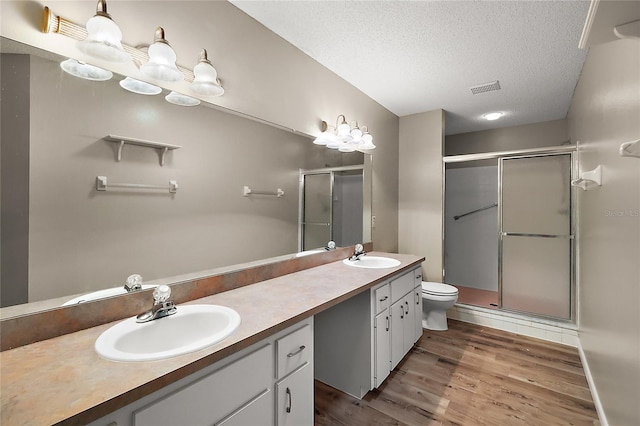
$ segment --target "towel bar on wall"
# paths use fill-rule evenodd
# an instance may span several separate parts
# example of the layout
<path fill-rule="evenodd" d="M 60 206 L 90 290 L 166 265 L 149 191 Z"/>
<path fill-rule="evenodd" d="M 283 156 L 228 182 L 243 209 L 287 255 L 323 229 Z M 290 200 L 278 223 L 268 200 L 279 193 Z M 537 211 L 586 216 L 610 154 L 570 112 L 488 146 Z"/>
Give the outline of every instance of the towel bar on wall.
<path fill-rule="evenodd" d="M 108 183 L 108 180 L 106 176 L 96 176 L 96 191 L 106 191 L 112 188 L 142 189 L 151 189 L 164 190 L 170 193 L 176 193 L 178 188 L 178 184 L 176 180 L 170 180 L 168 185 L 154 185 L 146 184 L 124 183 Z"/>
<path fill-rule="evenodd" d="M 243 194 L 246 198 L 250 195 L 264 195 L 275 196 L 279 198 L 284 196 L 284 192 L 282 189 L 278 188 L 275 192 L 271 191 L 252 190 L 249 186 L 244 186 L 243 190 Z"/>

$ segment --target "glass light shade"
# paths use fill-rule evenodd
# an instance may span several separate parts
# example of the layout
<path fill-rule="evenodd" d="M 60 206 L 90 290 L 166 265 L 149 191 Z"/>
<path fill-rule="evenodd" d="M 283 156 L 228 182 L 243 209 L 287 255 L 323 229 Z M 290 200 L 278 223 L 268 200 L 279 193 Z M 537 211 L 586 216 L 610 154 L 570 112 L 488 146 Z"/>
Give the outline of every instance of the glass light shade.
<path fill-rule="evenodd" d="M 217 78 L 217 72 L 208 59 L 206 49 L 201 50 L 199 62 L 194 68 L 194 79 L 191 85 L 192 90 L 197 93 L 206 96 L 220 96 L 224 93 L 224 89 L 219 85 Z"/>
<path fill-rule="evenodd" d="M 163 90 L 159 87 L 139 80 L 134 79 L 130 77 L 126 77 L 126 78 L 120 81 L 119 84 L 124 89 L 137 94 L 148 95 L 158 95 Z"/>
<path fill-rule="evenodd" d="M 327 142 L 326 147 L 332 149 L 338 149 L 344 145 L 343 143 L 336 138 L 335 139 Z"/>
<path fill-rule="evenodd" d="M 339 137 L 348 136 L 351 130 L 350 126 L 344 121 L 338 125 L 337 128 L 337 134 Z"/>
<path fill-rule="evenodd" d="M 195 98 L 173 91 L 166 96 L 165 95 L 165 100 L 170 103 L 181 106 L 195 106 L 200 105 L 201 101 Z"/>
<path fill-rule="evenodd" d="M 339 148 L 339 151 L 345 153 L 353 152 L 356 150 L 353 147 L 346 145 Z"/>
<path fill-rule="evenodd" d="M 355 140 L 360 140 L 363 135 L 363 133 L 358 127 L 354 127 L 356 128 L 352 129 L 350 134 L 354 141 Z"/>
<path fill-rule="evenodd" d="M 122 37 L 122 33 L 118 26 L 111 18 L 107 12 L 106 7 L 106 1 L 100 0 L 97 7 L 96 15 L 89 19 L 86 25 L 87 32 L 87 36 L 85 40 L 81 40 L 77 44 L 78 49 L 84 53 L 93 57 L 112 62 L 124 62 L 132 59 L 124 49 L 121 43 Z"/>
<path fill-rule="evenodd" d="M 143 64 L 140 68 L 141 72 L 150 77 L 157 80 L 172 82 L 183 80 L 184 76 L 180 70 L 176 67 L 176 54 L 169 44 L 164 38 L 164 31 L 160 26 L 156 31 L 154 43 L 148 47 L 148 51 L 149 59 L 147 63 Z"/>
<path fill-rule="evenodd" d="M 105 81 L 111 79 L 113 75 L 112 72 L 74 59 L 68 59 L 60 63 L 60 67 L 67 73 L 80 78 L 93 81 Z"/>

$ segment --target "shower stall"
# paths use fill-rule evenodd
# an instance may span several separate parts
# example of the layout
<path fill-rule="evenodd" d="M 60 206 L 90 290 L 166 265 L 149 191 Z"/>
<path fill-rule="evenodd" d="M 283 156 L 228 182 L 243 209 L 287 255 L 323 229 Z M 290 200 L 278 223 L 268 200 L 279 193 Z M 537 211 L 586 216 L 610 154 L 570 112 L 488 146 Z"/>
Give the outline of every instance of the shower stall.
<path fill-rule="evenodd" d="M 363 166 L 348 166 L 342 167 L 300 171 L 299 251 L 303 251 L 323 247 L 332 240 L 340 247 L 354 245 L 363 241 Z"/>
<path fill-rule="evenodd" d="M 557 147 L 547 149 L 481 154 L 474 154 L 445 157 L 445 213 L 444 270 L 445 282 L 459 288 L 459 303 L 572 322 L 575 318 L 575 290 L 574 193 L 571 181 L 574 170 L 574 147 Z"/>

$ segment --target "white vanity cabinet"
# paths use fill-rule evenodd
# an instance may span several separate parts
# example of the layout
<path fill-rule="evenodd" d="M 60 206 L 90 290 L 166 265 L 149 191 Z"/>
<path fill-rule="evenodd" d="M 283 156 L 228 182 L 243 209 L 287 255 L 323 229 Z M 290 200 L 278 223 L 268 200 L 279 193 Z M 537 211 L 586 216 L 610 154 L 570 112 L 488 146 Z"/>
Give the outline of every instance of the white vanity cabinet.
<path fill-rule="evenodd" d="M 379 302 L 378 292 L 382 289 L 388 288 L 390 297 L 388 309 L 378 313 L 374 325 L 374 363 L 376 367 L 373 379 L 373 386 L 377 387 L 381 385 L 389 372 L 395 368 L 402 359 L 411 349 L 413 345 L 422 335 L 422 326 L 421 322 L 422 314 L 421 279 L 420 267 L 402 275 L 391 279 L 389 283 L 374 288 L 372 292 L 372 306 L 377 306 Z M 385 318 L 384 330 L 381 331 L 382 321 L 377 321 L 378 316 Z M 389 332 L 384 332 L 388 326 L 390 328 Z"/>
<path fill-rule="evenodd" d="M 421 320 L 422 313 L 421 302 L 421 269 L 418 267 L 407 272 L 401 273 L 375 286 L 368 292 L 364 292 L 350 298 L 316 315 L 314 335 L 315 343 L 315 378 L 357 398 L 362 398 L 368 391 L 381 385 L 393 369 L 412 347 L 422 333 Z M 420 295 L 420 299 L 415 299 L 416 292 Z"/>
<path fill-rule="evenodd" d="M 96 426 L 116 425 L 120 426 L 207 425 L 243 426 L 294 425 L 313 424 L 313 318 L 311 317 L 180 380 L 173 383 L 90 424 Z"/>

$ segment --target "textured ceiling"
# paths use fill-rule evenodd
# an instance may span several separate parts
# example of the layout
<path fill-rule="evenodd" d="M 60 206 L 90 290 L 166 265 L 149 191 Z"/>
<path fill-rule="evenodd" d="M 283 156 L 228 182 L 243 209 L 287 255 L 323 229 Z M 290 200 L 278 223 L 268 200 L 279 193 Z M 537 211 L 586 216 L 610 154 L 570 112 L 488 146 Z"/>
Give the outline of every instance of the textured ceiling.
<path fill-rule="evenodd" d="M 236 6 L 397 115 L 402 116 L 442 108 L 447 112 L 446 133 L 451 134 L 553 120 L 565 118 L 587 52 L 577 48 L 589 6 L 589 1 L 271 1 L 248 1 L 230 0 Z M 473 95 L 469 87 L 491 82 L 499 79 L 501 90 Z M 506 114 L 501 120 L 489 122 L 480 118 L 485 112 L 502 111 Z"/>

